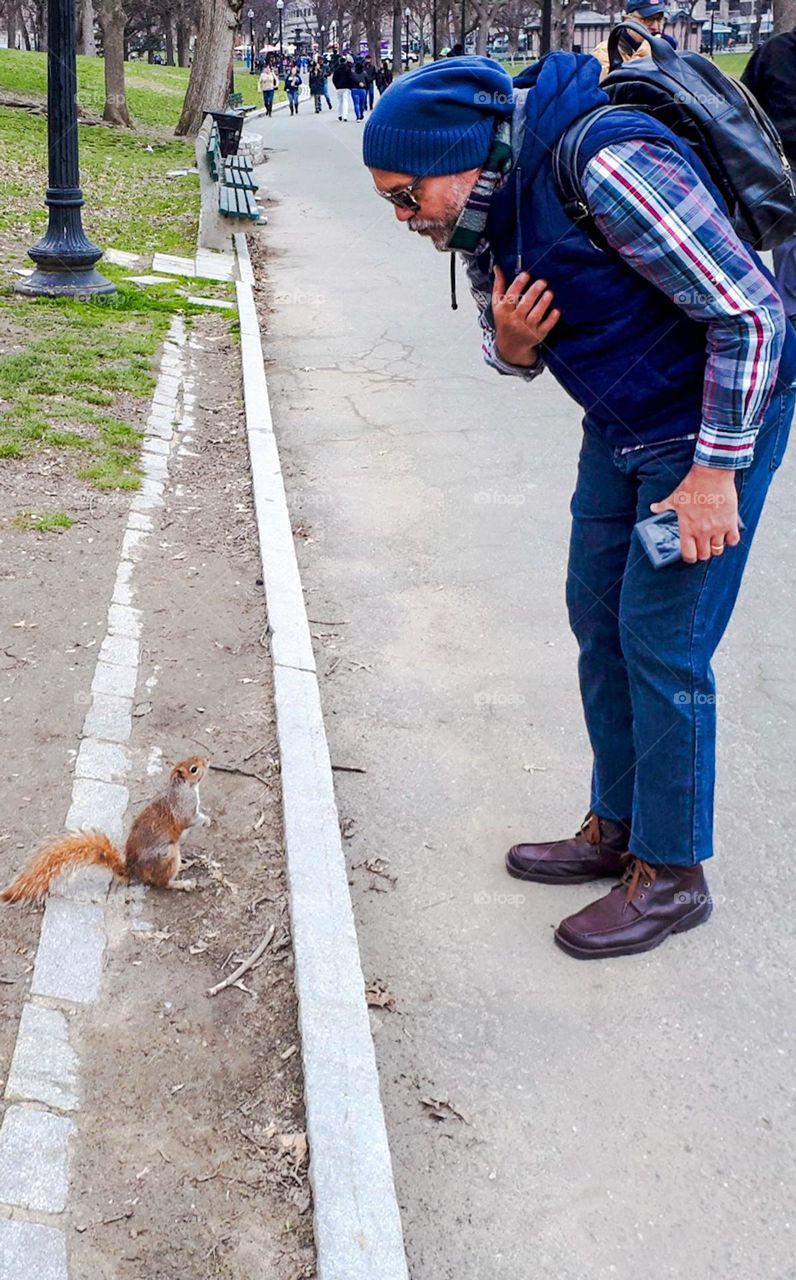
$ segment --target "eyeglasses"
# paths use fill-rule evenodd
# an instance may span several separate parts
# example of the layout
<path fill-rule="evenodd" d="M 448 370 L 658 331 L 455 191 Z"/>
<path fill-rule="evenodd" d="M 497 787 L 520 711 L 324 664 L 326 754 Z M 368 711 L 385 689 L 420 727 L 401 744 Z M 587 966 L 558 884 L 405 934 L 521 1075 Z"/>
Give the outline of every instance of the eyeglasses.
<path fill-rule="evenodd" d="M 392 192 L 377 190 L 377 194 L 398 208 L 417 213 L 421 207 L 413 192 L 422 180 L 422 176 L 414 179 L 407 187 Z"/>

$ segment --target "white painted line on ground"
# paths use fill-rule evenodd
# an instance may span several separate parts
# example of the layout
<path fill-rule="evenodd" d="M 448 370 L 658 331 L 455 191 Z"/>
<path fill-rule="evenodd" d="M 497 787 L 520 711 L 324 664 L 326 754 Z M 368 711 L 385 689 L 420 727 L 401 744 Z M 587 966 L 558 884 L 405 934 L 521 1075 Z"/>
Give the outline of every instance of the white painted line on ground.
<path fill-rule="evenodd" d="M 260 406 L 250 402 L 266 382 L 262 349 L 252 330 L 256 312 L 250 283 L 237 284 L 242 333 L 249 331 L 250 345 L 241 346 L 253 488 L 274 661 L 274 681 L 292 931 L 301 1032 L 318 1280 L 409 1280 L 350 896 L 319 691 L 275 436 L 261 426 Z"/>
<path fill-rule="evenodd" d="M 106 939 L 105 908 L 111 876 L 101 868 L 83 868 L 55 886 L 46 904 L 29 999 L 24 1005 L 4 1097 L 14 1103 L 7 1108 L 0 1129 L 0 1280 L 69 1280 L 64 1234 L 60 1227 L 19 1222 L 2 1215 L 12 1208 L 57 1215 L 65 1210 L 68 1194 L 68 1143 L 76 1122 L 59 1113 L 79 1110 L 78 1059 L 70 1040 L 70 1015 L 98 1000 Z M 119 846 L 128 802 L 129 757 L 125 745 L 131 735 L 133 702 L 138 678 L 142 614 L 133 604 L 135 567 L 153 523 L 145 512 L 161 502 L 167 470 L 165 457 L 171 446 L 185 364 L 185 328 L 181 317 L 175 317 L 163 349 L 161 367 L 141 455 L 144 481 L 131 503 L 108 614 L 107 632 L 99 649 L 75 769 L 66 828 L 90 827 L 104 831 Z"/>

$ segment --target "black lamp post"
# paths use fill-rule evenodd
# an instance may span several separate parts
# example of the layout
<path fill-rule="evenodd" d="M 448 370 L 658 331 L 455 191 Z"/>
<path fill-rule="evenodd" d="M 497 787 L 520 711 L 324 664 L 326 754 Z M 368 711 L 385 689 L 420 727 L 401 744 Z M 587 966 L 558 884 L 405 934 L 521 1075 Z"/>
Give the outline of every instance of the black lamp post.
<path fill-rule="evenodd" d="M 42 239 L 28 251 L 36 266 L 34 273 L 16 286 L 17 292 L 29 296 L 71 297 L 83 301 L 94 295 L 115 293 L 115 285 L 96 271 L 95 266 L 103 251 L 88 240 L 83 230 L 81 211 L 84 201 L 79 182 L 79 159 L 76 91 L 76 59 L 74 0 L 48 0 L 48 188 L 44 199 L 49 211 L 48 227 Z"/>
<path fill-rule="evenodd" d="M 319 29 L 320 43 L 320 54 L 322 58 L 325 51 L 325 25 L 321 25 Z"/>
<path fill-rule="evenodd" d="M 406 69 L 408 72 L 410 65 L 409 34 L 410 10 L 407 6 L 405 9 L 405 29 L 406 51 Z"/>
<path fill-rule="evenodd" d="M 540 56 L 550 52 L 552 40 L 552 0 L 542 0 L 541 13 L 540 44 Z"/>
<path fill-rule="evenodd" d="M 265 25 L 266 33 L 266 46 L 270 47 L 272 42 L 271 39 L 271 34 L 272 28 L 270 20 L 268 20 Z M 267 63 L 270 59 L 270 51 L 266 56 Z"/>
<path fill-rule="evenodd" d="M 254 10 L 249 7 L 248 14 L 250 33 L 250 74 L 256 74 L 255 57 L 255 51 L 254 28 L 253 22 L 254 16 Z"/>
<path fill-rule="evenodd" d="M 714 33 L 715 13 L 717 6 L 717 0 L 710 0 L 710 55 L 711 59 L 714 59 Z"/>
<path fill-rule="evenodd" d="M 437 17 L 437 0 L 433 0 L 432 9 L 432 57 L 435 62 L 438 54 Z"/>
<path fill-rule="evenodd" d="M 462 53 L 466 53 L 466 0 L 462 0 L 461 7 L 461 37 Z"/>
<path fill-rule="evenodd" d="M 283 53 L 283 16 L 284 0 L 276 0 L 276 5 L 278 13 L 279 23 L 279 70 L 282 75 L 284 54 Z"/>

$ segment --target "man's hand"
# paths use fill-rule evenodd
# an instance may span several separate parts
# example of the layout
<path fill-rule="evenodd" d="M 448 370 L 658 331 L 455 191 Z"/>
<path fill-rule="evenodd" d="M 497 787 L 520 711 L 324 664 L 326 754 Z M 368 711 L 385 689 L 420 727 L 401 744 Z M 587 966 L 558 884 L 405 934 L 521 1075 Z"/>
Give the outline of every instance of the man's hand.
<path fill-rule="evenodd" d="M 723 554 L 724 546 L 736 546 L 740 540 L 738 521 L 738 505 L 734 471 L 714 468 L 695 464 L 678 487 L 666 499 L 651 504 L 651 510 L 656 513 L 668 510 L 677 511 L 683 561 L 691 563 Z"/>
<path fill-rule="evenodd" d="M 560 318 L 558 309 L 549 310 L 553 296 L 543 279 L 530 283 L 530 274 L 522 272 L 507 289 L 506 279 L 500 267 L 495 264 L 495 277 L 492 298 L 492 311 L 495 322 L 497 354 L 507 363 L 531 368 L 537 360 L 536 348 L 547 336 Z"/>

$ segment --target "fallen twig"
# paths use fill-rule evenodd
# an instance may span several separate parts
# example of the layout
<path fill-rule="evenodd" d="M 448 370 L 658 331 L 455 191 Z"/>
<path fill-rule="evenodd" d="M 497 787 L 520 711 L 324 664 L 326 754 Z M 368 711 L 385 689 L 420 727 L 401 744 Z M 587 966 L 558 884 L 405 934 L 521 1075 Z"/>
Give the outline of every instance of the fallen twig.
<path fill-rule="evenodd" d="M 239 965 L 233 973 L 213 987 L 207 990 L 207 996 L 214 996 L 224 989 L 237 983 L 239 979 L 253 967 L 269 945 L 275 935 L 275 925 L 272 924 L 265 936 L 251 955 Z"/>
<path fill-rule="evenodd" d="M 266 786 L 270 785 L 267 779 L 256 773 L 242 769 L 238 767 L 211 763 L 209 767 L 211 770 L 220 771 L 236 774 L 253 778 L 259 781 Z"/>
<path fill-rule="evenodd" d="M 361 767 L 333 764 L 331 765 L 332 771 L 338 771 L 361 774 L 365 774 L 367 770 Z"/>

